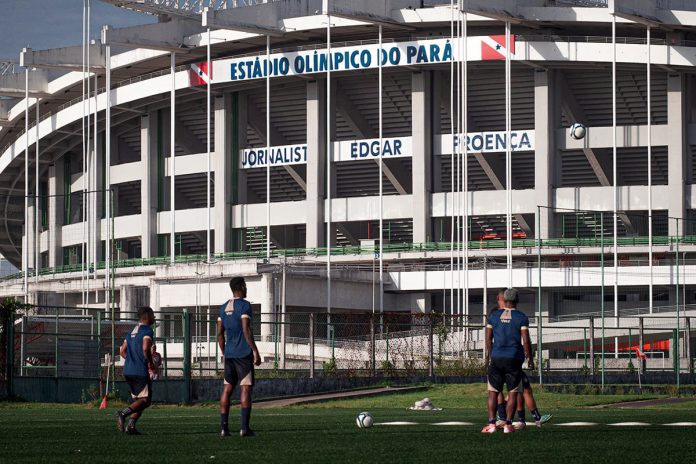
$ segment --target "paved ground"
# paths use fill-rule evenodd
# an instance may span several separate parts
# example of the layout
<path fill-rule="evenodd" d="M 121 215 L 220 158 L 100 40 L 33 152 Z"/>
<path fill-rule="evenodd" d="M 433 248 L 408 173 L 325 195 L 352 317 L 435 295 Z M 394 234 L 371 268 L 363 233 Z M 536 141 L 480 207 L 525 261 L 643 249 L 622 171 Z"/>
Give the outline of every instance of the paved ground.
<path fill-rule="evenodd" d="M 340 399 L 350 399 L 389 394 L 402 393 L 409 393 L 419 391 L 424 391 L 428 388 L 417 386 L 411 386 L 407 387 L 383 387 L 360 390 L 335 392 L 312 395 L 306 395 L 294 397 L 254 402 L 254 408 L 268 408 L 281 407 Z"/>

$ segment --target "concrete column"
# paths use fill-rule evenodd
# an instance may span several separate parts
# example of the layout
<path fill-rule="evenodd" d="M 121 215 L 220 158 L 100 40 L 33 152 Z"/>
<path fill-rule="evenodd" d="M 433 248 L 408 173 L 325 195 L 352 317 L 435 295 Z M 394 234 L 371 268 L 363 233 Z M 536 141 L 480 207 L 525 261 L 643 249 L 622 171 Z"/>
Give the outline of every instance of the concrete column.
<path fill-rule="evenodd" d="M 325 238 L 325 220 L 324 216 L 326 159 L 326 85 L 325 80 L 314 80 L 307 83 L 307 177 L 307 189 L 306 200 L 307 208 L 306 247 L 311 248 L 323 247 L 326 243 Z"/>
<path fill-rule="evenodd" d="M 155 336 L 160 337 L 164 336 L 164 325 L 161 313 L 160 302 L 160 285 L 157 281 L 152 281 L 150 285 L 149 298 L 149 305 L 154 311 L 156 320 L 160 322 L 156 326 L 156 331 Z"/>
<path fill-rule="evenodd" d="M 89 216 L 88 221 L 89 235 L 90 239 L 87 248 L 87 262 L 89 267 L 97 268 L 96 264 L 101 258 L 101 229 L 100 224 L 102 216 L 104 201 L 106 201 L 106 197 L 103 191 L 103 176 L 102 176 L 105 154 L 102 145 L 104 134 L 98 136 L 96 153 L 93 153 L 93 161 L 90 167 L 90 182 L 88 187 L 87 200 L 89 207 Z"/>
<path fill-rule="evenodd" d="M 685 133 L 684 114 L 685 106 L 684 77 L 681 73 L 669 72 L 667 79 L 667 106 L 668 122 L 667 127 L 668 139 L 668 215 L 672 218 L 682 218 L 686 217 L 685 192 Z M 675 220 L 670 220 L 668 228 L 669 235 L 677 235 L 677 225 Z M 684 223 L 680 221 L 679 230 L 680 234 L 684 234 Z"/>
<path fill-rule="evenodd" d="M 260 297 L 261 315 L 261 333 L 262 341 L 267 341 L 273 332 L 273 325 L 270 323 L 273 322 L 274 310 L 273 276 L 271 273 L 263 273 L 261 276 L 261 293 Z"/>
<path fill-rule="evenodd" d="M 35 205 L 34 199 L 32 196 L 29 200 L 28 216 L 28 220 L 25 226 L 25 232 L 24 245 L 26 246 L 27 254 L 27 266 L 28 270 L 33 270 L 35 266 L 35 255 L 36 251 L 35 240 Z M 33 195 L 33 191 L 30 191 L 30 195 Z"/>
<path fill-rule="evenodd" d="M 143 258 L 149 258 L 157 255 L 157 233 L 156 226 L 157 202 L 157 113 L 151 113 L 141 117 L 141 158 L 142 162 L 141 171 L 141 249 Z"/>
<path fill-rule="evenodd" d="M 431 101 L 432 114 L 431 125 L 432 137 L 440 136 L 442 134 L 441 119 L 441 106 L 444 81 L 442 72 L 433 72 L 431 75 L 432 86 Z M 442 179 L 442 155 L 432 156 L 432 192 L 443 192 Z M 439 237 L 436 233 L 435 240 L 439 240 Z"/>
<path fill-rule="evenodd" d="M 236 105 L 236 119 L 231 123 L 233 124 L 232 150 L 231 158 L 233 163 L 230 168 L 233 180 L 235 184 L 232 191 L 232 200 L 233 204 L 247 204 L 249 200 L 247 177 L 247 171 L 239 168 L 239 151 L 248 146 L 247 137 L 248 118 L 247 115 L 247 95 L 239 91 L 232 100 L 233 112 Z M 232 239 L 234 242 L 234 250 L 246 250 L 245 235 L 235 231 Z M 230 229 L 239 229 L 240 227 L 231 217 L 230 224 Z"/>
<path fill-rule="evenodd" d="M 247 107 L 248 99 L 246 94 L 239 93 L 237 97 L 236 139 L 236 143 L 233 143 L 239 151 L 240 150 L 247 147 L 247 130 L 248 124 Z M 237 172 L 237 186 L 235 194 L 236 194 L 236 204 L 244 204 L 248 203 L 248 195 L 247 174 L 246 170 L 236 169 L 233 165 L 232 170 Z M 234 159 L 238 160 L 238 153 L 235 153 Z"/>
<path fill-rule="evenodd" d="M 432 142 L 433 110 L 431 73 L 427 71 L 412 72 L 412 155 L 413 215 L 413 243 L 423 243 L 432 241 L 431 201 L 432 187 Z"/>
<path fill-rule="evenodd" d="M 430 293 L 415 293 L 411 295 L 411 312 L 416 313 L 427 314 L 431 312 L 432 306 L 432 297 Z"/>
<path fill-rule="evenodd" d="M 215 149 L 214 162 L 214 194 L 215 198 L 213 211 L 216 226 L 214 238 L 215 239 L 214 248 L 215 253 L 222 253 L 230 251 L 232 229 L 231 220 L 232 193 L 233 187 L 231 171 L 234 158 L 232 151 L 232 130 L 231 126 L 232 120 L 231 96 L 229 93 L 215 98 L 214 103 L 214 145 Z"/>
<path fill-rule="evenodd" d="M 129 285 L 124 285 L 119 288 L 119 313 L 118 318 L 121 319 L 124 312 L 132 311 L 136 311 L 135 291 L 134 287 Z"/>
<path fill-rule="evenodd" d="M 49 166 L 48 171 L 48 266 L 53 268 L 63 264 L 61 240 L 64 215 L 64 184 L 64 162 L 62 158 L 54 164 Z"/>
<path fill-rule="evenodd" d="M 552 235 L 553 212 L 550 207 L 553 206 L 553 189 L 555 185 L 555 177 L 556 171 L 554 166 L 555 140 L 554 142 L 557 110 L 554 100 L 555 94 L 552 89 L 553 77 L 553 71 L 537 68 L 534 72 L 535 80 L 535 138 L 536 142 L 535 159 L 535 196 L 537 205 L 549 207 L 539 209 L 540 217 L 536 218 L 535 228 L 540 228 L 536 232 L 536 238 L 547 239 Z"/>

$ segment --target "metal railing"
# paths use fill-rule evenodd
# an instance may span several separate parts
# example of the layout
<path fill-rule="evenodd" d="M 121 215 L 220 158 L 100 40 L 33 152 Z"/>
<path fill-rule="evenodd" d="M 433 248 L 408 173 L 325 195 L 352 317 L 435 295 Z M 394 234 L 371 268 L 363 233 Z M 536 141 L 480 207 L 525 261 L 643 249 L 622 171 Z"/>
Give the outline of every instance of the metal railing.
<path fill-rule="evenodd" d="M 471 375 L 481 377 L 485 374 L 485 339 L 481 315 L 468 317 L 437 314 L 386 313 L 372 314 L 365 312 L 338 314 L 292 312 L 284 315 L 277 313 L 254 314 L 252 326 L 262 360 L 259 375 L 287 372 L 305 376 L 357 375 L 362 376 L 424 375 L 428 376 Z M 691 328 L 691 318 L 682 316 L 678 324 L 675 317 L 647 315 L 643 317 L 624 317 L 618 327 L 608 318 L 604 325 L 597 316 L 576 322 L 530 321 L 530 334 L 534 353 L 541 353 L 540 373 L 562 372 L 567 374 L 595 376 L 605 373 L 661 372 L 665 374 L 693 373 L 694 365 L 690 345 L 696 334 Z M 34 307 L 14 315 L 10 350 L 15 377 L 65 377 L 88 378 L 105 381 L 110 358 L 114 361 L 109 375 L 120 378 L 123 361 L 118 355 L 118 347 L 137 322 L 133 313 L 114 308 L 113 319 L 101 310 L 80 308 Z M 215 308 L 202 307 L 197 309 L 157 312 L 154 341 L 164 360 L 160 370 L 161 379 L 219 378 L 223 369 L 222 356 L 215 333 Z M 645 362 L 636 358 L 636 349 L 649 354 Z M 542 334 L 542 343 L 536 336 Z"/>
<path fill-rule="evenodd" d="M 613 245 L 612 237 L 603 238 L 581 238 L 543 239 L 540 244 L 536 239 L 512 239 L 512 247 L 516 249 L 555 248 L 599 248 L 603 244 L 606 254 Z M 568 255 L 567 259 L 542 260 L 541 265 L 533 260 L 518 260 L 513 262 L 513 268 L 535 269 L 540 268 L 594 268 L 600 266 L 599 258 L 579 258 Z M 426 243 L 392 243 L 383 245 L 383 253 L 397 253 L 448 252 L 453 248 L 451 242 L 430 242 Z M 111 263 L 112 269 L 116 269 L 166 265 L 170 265 L 170 256 L 147 258 L 115 259 Z M 272 249 L 270 258 L 292 258 L 323 257 L 327 256 L 327 248 L 309 248 Z M 267 258 L 266 251 L 262 249 L 211 254 L 213 262 L 236 260 L 263 260 Z M 379 248 L 361 246 L 335 246 L 331 248 L 331 256 L 355 256 L 374 255 Z M 653 237 L 653 246 L 696 245 L 696 236 L 673 236 Z M 506 249 L 506 240 L 471 240 L 469 244 L 469 251 Z M 84 271 L 81 264 L 42 268 L 38 272 L 39 276 L 50 276 Z M 648 237 L 619 237 L 617 241 L 619 246 L 648 246 Z M 205 254 L 177 255 L 174 261 L 179 264 L 208 262 Z M 649 261 L 644 258 L 621 259 L 618 262 L 619 267 L 632 267 L 649 266 Z M 676 259 L 670 255 L 653 259 L 654 266 L 670 266 L 675 264 Z M 488 269 L 505 268 L 507 263 L 497 263 L 494 258 L 485 263 Z M 22 278 L 24 273 L 18 272 L 0 278 L 0 282 Z M 469 264 L 469 269 L 481 269 L 484 265 L 480 260 L 472 259 Z M 431 269 L 428 264 L 409 264 L 415 270 Z M 680 265 L 693 265 L 696 261 L 692 259 L 685 260 L 680 258 Z M 94 271 L 105 269 L 105 261 L 100 261 Z M 435 269 L 443 269 L 444 264 L 434 264 Z M 605 259 L 605 265 L 611 265 L 611 259 Z M 455 250 L 461 245 L 454 243 Z M 30 271 L 28 275 L 33 276 L 35 271 Z"/>

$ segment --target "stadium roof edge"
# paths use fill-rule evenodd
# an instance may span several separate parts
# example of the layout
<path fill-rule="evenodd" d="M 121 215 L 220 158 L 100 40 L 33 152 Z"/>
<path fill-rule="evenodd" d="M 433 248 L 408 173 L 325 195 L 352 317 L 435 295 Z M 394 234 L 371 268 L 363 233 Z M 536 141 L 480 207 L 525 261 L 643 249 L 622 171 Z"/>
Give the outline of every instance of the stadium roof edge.
<path fill-rule="evenodd" d="M 201 26 L 194 21 L 173 18 L 168 21 L 146 26 L 136 26 L 138 32 L 145 31 L 147 26 L 152 26 L 151 30 L 173 28 L 182 28 L 180 44 L 170 38 L 171 43 L 158 44 L 145 39 L 141 45 L 136 39 L 130 41 L 123 39 L 131 45 L 141 47 L 112 56 L 112 69 L 131 66 L 157 58 L 170 51 L 184 52 L 189 49 L 205 46 L 206 38 Z M 539 7 L 526 5 L 518 7 L 517 12 L 524 19 L 540 23 L 547 22 L 572 22 L 609 23 L 612 19 L 612 15 L 608 8 L 592 8 L 569 6 Z M 407 8 L 391 11 L 390 14 L 396 22 L 412 26 L 450 21 L 451 13 L 449 5 L 436 5 L 417 9 Z M 309 31 L 324 29 L 325 25 L 318 21 L 317 15 L 280 18 L 279 26 L 284 35 L 305 34 Z M 664 25 L 676 25 L 676 27 L 696 26 L 696 11 L 680 10 L 657 10 Z M 217 30 L 212 41 L 213 46 L 221 43 L 247 40 L 263 37 L 265 33 L 254 33 L 237 30 Z M 81 81 L 81 76 L 73 76 L 69 73 L 61 78 L 49 82 L 47 97 L 75 85 Z M 344 17 L 335 17 L 333 21 L 334 27 L 366 26 L 372 24 L 368 21 Z M 11 125 L 23 112 L 23 99 L 8 114 L 8 119 L 4 125 Z M 497 21 L 479 14 L 470 14 L 469 23 Z M 135 32 L 134 28 L 109 29 L 113 34 Z M 631 19 L 618 17 L 617 21 L 624 24 L 635 23 Z M 4 128 L 0 126 L 0 136 Z M 236 13 L 242 10 L 235 7 Z M 14 92 L 12 96 L 21 96 Z M 479 4 L 484 0 L 476 0 Z M 165 35 L 163 42 L 167 42 Z"/>

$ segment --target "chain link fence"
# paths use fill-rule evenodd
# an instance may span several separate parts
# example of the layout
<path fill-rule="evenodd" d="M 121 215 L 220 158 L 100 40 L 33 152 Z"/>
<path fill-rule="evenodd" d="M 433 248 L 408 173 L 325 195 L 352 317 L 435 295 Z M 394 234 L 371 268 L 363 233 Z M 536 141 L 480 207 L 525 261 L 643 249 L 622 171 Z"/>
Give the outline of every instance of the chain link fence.
<path fill-rule="evenodd" d="M 485 351 L 484 328 L 480 317 L 446 316 L 439 314 L 360 314 L 275 313 L 254 315 L 253 331 L 262 359 L 259 376 L 313 377 L 318 376 L 392 377 L 407 376 L 483 376 Z M 530 333 L 534 351 L 541 361 L 538 367 L 540 376 L 556 373 L 591 376 L 599 376 L 608 373 L 635 374 L 639 372 L 658 372 L 675 374 L 693 372 L 692 341 L 695 335 L 691 317 L 648 316 L 598 319 L 594 315 L 582 320 L 556 322 L 531 318 Z M 102 311 L 88 308 L 32 307 L 9 314 L 2 331 L 4 345 L 3 378 L 82 378 L 96 380 L 103 384 L 121 378 L 123 361 L 118 354 L 118 348 L 137 322 L 135 314 L 121 311 L 115 321 Z M 164 381 L 172 379 L 222 378 L 223 358 L 217 340 L 216 319 L 185 311 L 158 313 L 154 341 L 163 358 L 160 376 Z M 166 323 L 176 330 L 166 332 Z"/>

